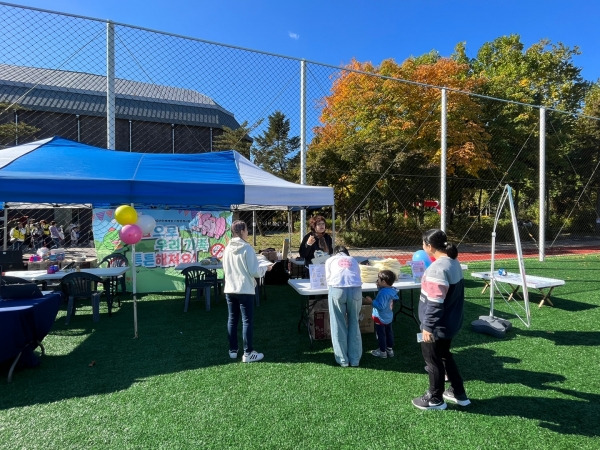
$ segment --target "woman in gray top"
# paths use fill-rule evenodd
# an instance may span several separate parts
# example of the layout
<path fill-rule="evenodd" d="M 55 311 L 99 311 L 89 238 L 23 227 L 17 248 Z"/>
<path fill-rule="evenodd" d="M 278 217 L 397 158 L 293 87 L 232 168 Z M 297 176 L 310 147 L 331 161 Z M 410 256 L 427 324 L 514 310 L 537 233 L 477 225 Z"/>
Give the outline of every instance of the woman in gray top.
<path fill-rule="evenodd" d="M 423 396 L 415 398 L 412 402 L 415 407 L 425 410 L 432 409 L 446 409 L 445 400 L 463 406 L 469 405 L 470 401 L 466 394 L 461 375 L 450 351 L 451 342 L 462 326 L 464 301 L 464 282 L 461 265 L 457 259 L 458 251 L 454 244 L 449 243 L 445 231 L 433 229 L 423 233 L 423 249 L 431 256 L 435 257 L 435 261 L 426 269 L 422 278 L 419 311 L 420 326 L 423 338 L 421 348 L 429 376 L 429 389 Z M 448 390 L 444 391 L 445 373 L 451 386 Z"/>

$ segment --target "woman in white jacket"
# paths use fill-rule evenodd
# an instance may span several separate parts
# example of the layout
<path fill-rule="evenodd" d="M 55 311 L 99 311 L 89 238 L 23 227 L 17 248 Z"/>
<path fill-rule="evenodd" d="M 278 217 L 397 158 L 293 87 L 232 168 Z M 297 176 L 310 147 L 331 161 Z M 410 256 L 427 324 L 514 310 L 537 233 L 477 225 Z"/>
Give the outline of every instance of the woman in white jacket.
<path fill-rule="evenodd" d="M 242 333 L 244 348 L 242 361 L 248 363 L 262 360 L 264 355 L 253 350 L 253 317 L 255 296 L 256 278 L 263 277 L 267 269 L 259 266 L 256 254 L 252 246 L 246 242 L 248 235 L 248 230 L 245 222 L 238 220 L 231 225 L 232 238 L 224 250 L 223 265 L 225 284 L 224 290 L 228 307 L 228 319 L 227 328 L 229 340 L 229 355 L 232 359 L 236 359 L 238 354 L 238 341 L 237 330 L 240 314 L 242 318 Z"/>

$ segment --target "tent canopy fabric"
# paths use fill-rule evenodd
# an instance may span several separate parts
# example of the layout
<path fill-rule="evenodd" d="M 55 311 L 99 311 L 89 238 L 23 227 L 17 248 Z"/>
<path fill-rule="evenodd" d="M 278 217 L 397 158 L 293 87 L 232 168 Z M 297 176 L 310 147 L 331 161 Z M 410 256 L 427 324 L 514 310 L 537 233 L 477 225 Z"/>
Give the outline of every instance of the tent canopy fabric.
<path fill-rule="evenodd" d="M 279 206 L 283 208 L 329 206 L 334 204 L 333 188 L 329 187 L 309 186 L 288 182 L 264 171 L 235 151 L 229 151 L 195 154 L 155 154 L 113 151 L 79 143 L 59 137 L 54 137 L 14 147 L 0 150 L 0 196 L 3 201 L 40 203 L 47 202 L 64 203 L 125 204 L 211 208 L 215 209 L 246 208 L 250 205 L 263 206 Z"/>

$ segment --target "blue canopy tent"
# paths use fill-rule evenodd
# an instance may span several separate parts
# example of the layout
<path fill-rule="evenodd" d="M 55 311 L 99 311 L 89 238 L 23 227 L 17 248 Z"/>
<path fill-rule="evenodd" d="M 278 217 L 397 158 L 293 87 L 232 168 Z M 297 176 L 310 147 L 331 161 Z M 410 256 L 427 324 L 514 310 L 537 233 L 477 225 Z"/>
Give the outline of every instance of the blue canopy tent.
<path fill-rule="evenodd" d="M 262 170 L 235 151 L 229 151 L 195 154 L 155 154 L 113 151 L 87 145 L 58 137 L 54 137 L 14 147 L 0 150 L 0 200 L 14 202 L 42 202 L 69 203 L 161 205 L 226 209 L 235 208 L 239 205 L 278 206 L 283 208 L 325 206 L 333 205 L 333 189 L 329 187 L 307 186 L 288 182 Z"/>
<path fill-rule="evenodd" d="M 0 150 L 0 200 L 11 202 L 91 203 L 95 205 L 114 205 L 127 204 L 151 206 L 192 207 L 207 209 L 248 209 L 266 207 L 279 207 L 283 209 L 291 209 L 326 206 L 334 206 L 333 188 L 301 185 L 283 180 L 260 169 L 236 151 L 229 151 L 195 154 L 155 154 L 114 151 L 86 145 L 59 137 L 54 137 L 18 146 Z M 134 314 L 136 314 L 135 281 L 134 283 Z"/>

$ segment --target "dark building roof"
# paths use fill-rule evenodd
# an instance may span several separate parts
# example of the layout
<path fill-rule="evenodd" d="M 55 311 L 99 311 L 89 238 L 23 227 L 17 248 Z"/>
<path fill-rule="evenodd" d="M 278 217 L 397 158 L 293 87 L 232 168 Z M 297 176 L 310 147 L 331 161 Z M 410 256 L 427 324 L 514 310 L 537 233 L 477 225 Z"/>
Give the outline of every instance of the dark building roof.
<path fill-rule="evenodd" d="M 0 103 L 16 103 L 25 108 L 33 110 L 99 116 L 106 116 L 106 76 L 86 73 L 0 64 Z M 239 125 L 232 113 L 221 107 L 209 97 L 194 90 L 121 79 L 115 79 L 116 118 L 122 119 L 181 124 L 208 127 L 219 127 L 226 126 L 235 130 Z"/>

